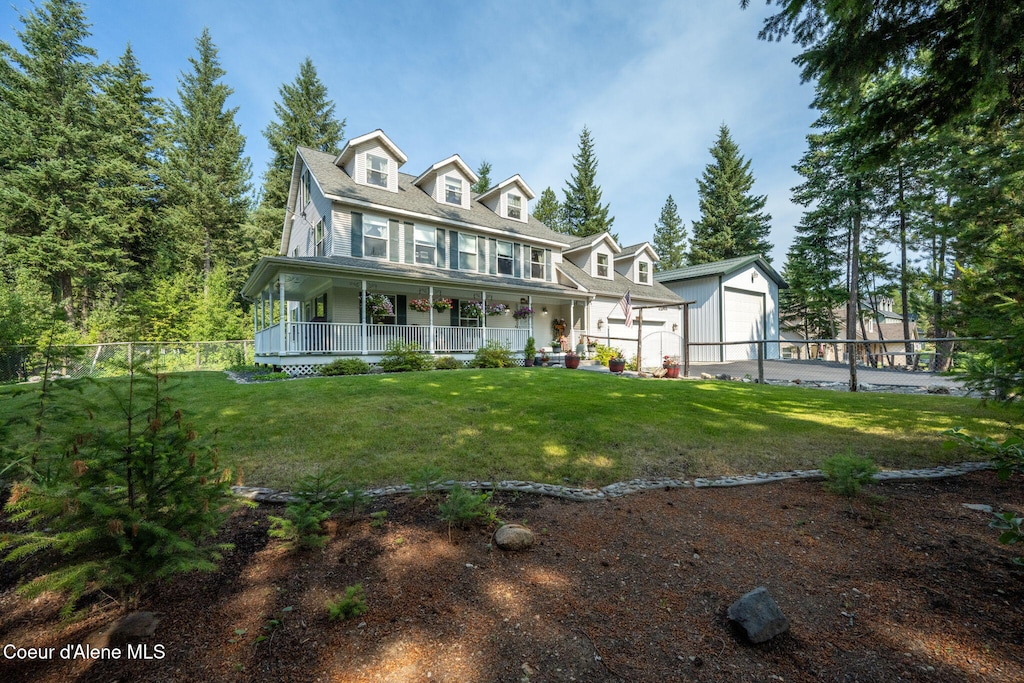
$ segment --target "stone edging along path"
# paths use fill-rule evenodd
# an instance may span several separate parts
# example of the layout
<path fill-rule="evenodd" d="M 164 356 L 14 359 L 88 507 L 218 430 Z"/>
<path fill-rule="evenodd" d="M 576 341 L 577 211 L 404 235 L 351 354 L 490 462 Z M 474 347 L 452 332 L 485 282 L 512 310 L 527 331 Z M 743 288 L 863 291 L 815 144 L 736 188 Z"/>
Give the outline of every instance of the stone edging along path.
<path fill-rule="evenodd" d="M 821 470 L 814 469 L 709 478 L 697 478 L 690 480 L 670 478 L 648 479 L 635 479 L 598 488 L 580 488 L 513 480 L 495 482 L 483 481 L 456 482 L 452 480 L 430 486 L 431 490 L 447 490 L 459 483 L 466 489 L 539 494 L 575 501 L 596 501 L 612 499 L 643 491 L 674 488 L 721 488 L 792 480 L 825 478 Z M 929 468 L 908 470 L 883 470 L 874 475 L 875 481 L 914 480 L 932 479 L 963 475 L 972 472 L 994 468 L 990 462 L 965 462 Z M 258 502 L 283 504 L 295 500 L 291 493 L 267 488 L 235 486 L 231 489 L 238 496 Z M 412 493 L 410 485 L 397 485 L 365 490 L 367 496 L 376 497 Z"/>

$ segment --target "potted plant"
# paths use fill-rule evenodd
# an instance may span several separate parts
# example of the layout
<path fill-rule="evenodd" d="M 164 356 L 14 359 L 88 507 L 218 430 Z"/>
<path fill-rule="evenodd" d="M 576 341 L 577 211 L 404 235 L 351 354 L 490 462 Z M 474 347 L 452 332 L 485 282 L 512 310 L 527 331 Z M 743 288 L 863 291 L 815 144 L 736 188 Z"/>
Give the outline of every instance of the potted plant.
<path fill-rule="evenodd" d="M 429 300 L 425 298 L 417 298 L 409 300 L 408 305 L 409 309 L 415 311 L 424 313 L 430 311 L 431 304 Z"/>
<path fill-rule="evenodd" d="M 449 298 L 438 298 L 433 301 L 432 305 L 435 311 L 439 313 L 442 313 L 451 309 L 452 305 L 452 300 Z"/>
<path fill-rule="evenodd" d="M 549 363 L 549 358 L 546 351 L 542 350 L 540 353 L 540 362 L 543 367 L 547 367 Z"/>
<path fill-rule="evenodd" d="M 525 344 L 524 351 L 524 367 L 531 367 L 534 365 L 536 352 L 535 341 L 533 337 L 528 337 Z"/>
<path fill-rule="evenodd" d="M 498 303 L 494 304 L 486 304 L 486 312 L 487 316 L 504 315 L 511 309 L 505 304 Z"/>
<path fill-rule="evenodd" d="M 477 319 L 481 318 L 484 312 L 484 307 L 482 301 L 472 300 L 461 304 L 460 313 L 463 318 L 468 318 Z"/>
<path fill-rule="evenodd" d="M 533 313 L 533 309 L 528 306 L 521 306 L 511 313 L 516 322 L 516 326 L 519 327 L 520 322 L 530 317 Z"/>
<path fill-rule="evenodd" d="M 592 337 L 587 337 L 587 355 L 592 358 L 596 354 L 597 346 L 597 340 Z"/>
<path fill-rule="evenodd" d="M 395 314 L 393 305 L 389 297 L 383 294 L 372 293 L 366 296 L 366 310 L 372 323 L 380 323 L 382 320 Z"/>
<path fill-rule="evenodd" d="M 610 359 L 608 364 L 609 370 L 613 373 L 621 374 L 625 369 L 626 361 L 620 349 L 618 350 L 616 356 Z"/>
<path fill-rule="evenodd" d="M 578 369 L 580 362 L 580 356 L 574 352 L 570 351 L 565 354 L 564 359 L 564 364 L 567 369 Z"/>
<path fill-rule="evenodd" d="M 663 357 L 663 367 L 666 371 L 666 377 L 671 378 L 679 378 L 680 367 L 679 358 L 667 355 Z"/>

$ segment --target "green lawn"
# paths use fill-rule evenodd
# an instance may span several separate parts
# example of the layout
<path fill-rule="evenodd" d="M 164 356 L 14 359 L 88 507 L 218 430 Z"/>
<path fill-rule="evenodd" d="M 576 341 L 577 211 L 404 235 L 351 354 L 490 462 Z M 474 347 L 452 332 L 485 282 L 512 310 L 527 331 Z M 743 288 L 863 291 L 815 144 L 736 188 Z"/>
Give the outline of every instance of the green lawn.
<path fill-rule="evenodd" d="M 688 477 L 816 467 L 824 457 L 849 450 L 875 459 L 882 467 L 916 467 L 977 458 L 966 450 L 942 450 L 944 428 L 963 426 L 972 433 L 1001 436 L 1008 420 L 1020 421 L 1020 411 L 954 397 L 836 392 L 724 382 L 685 382 L 629 379 L 591 372 L 522 368 L 357 376 L 237 385 L 218 372 L 175 374 L 167 391 L 203 436 L 215 436 L 222 463 L 242 472 L 245 484 L 286 487 L 318 465 L 343 473 L 347 480 L 368 485 L 406 482 L 410 473 L 430 464 L 454 479 L 522 479 L 554 483 L 598 485 L 636 477 Z M 31 396 L 0 388 L 0 414 L 29 413 Z M 27 427 L 11 431 L 10 438 L 28 438 Z M 85 392 L 94 396 L 103 385 Z"/>

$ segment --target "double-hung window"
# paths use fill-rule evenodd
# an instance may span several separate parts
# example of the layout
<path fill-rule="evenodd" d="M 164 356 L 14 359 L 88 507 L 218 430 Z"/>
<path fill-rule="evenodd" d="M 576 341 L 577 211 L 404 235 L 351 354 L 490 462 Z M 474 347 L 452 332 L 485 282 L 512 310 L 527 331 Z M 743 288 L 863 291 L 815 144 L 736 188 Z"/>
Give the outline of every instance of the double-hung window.
<path fill-rule="evenodd" d="M 609 269 L 609 258 L 607 254 L 599 253 L 597 256 L 597 273 L 598 277 L 608 278 Z"/>
<path fill-rule="evenodd" d="M 388 222 L 384 219 L 371 216 L 364 216 L 363 221 L 363 238 L 364 256 L 368 257 L 386 259 L 388 256 Z"/>
<path fill-rule="evenodd" d="M 649 263 L 642 261 L 638 265 L 638 281 L 643 284 L 647 284 L 649 280 Z"/>
<path fill-rule="evenodd" d="M 366 182 L 369 184 L 387 188 L 388 184 L 388 159 L 367 153 Z"/>
<path fill-rule="evenodd" d="M 512 219 L 521 219 L 522 211 L 522 198 L 518 195 L 510 194 L 507 196 L 508 208 L 508 217 Z"/>
<path fill-rule="evenodd" d="M 314 256 L 325 256 L 325 232 L 323 219 L 320 219 L 315 226 L 314 231 L 315 245 Z"/>
<path fill-rule="evenodd" d="M 497 258 L 497 273 L 501 275 L 507 275 L 511 276 L 513 273 L 513 244 L 509 242 L 498 241 L 496 244 Z"/>
<path fill-rule="evenodd" d="M 462 179 L 454 176 L 445 176 L 445 202 L 462 206 Z"/>
<path fill-rule="evenodd" d="M 414 228 L 414 245 L 415 263 L 420 264 L 435 265 L 436 239 L 436 228 L 417 225 Z"/>
<path fill-rule="evenodd" d="M 531 248 L 531 279 L 545 279 L 545 253 L 543 249 L 535 248 Z"/>
<path fill-rule="evenodd" d="M 459 270 L 467 270 L 476 271 L 478 254 L 477 245 L 477 237 L 474 235 L 460 234 L 459 235 Z"/>
<path fill-rule="evenodd" d="M 311 192 L 311 182 L 310 175 L 308 170 L 303 170 L 300 187 L 299 205 L 299 209 L 303 210 L 310 200 Z"/>

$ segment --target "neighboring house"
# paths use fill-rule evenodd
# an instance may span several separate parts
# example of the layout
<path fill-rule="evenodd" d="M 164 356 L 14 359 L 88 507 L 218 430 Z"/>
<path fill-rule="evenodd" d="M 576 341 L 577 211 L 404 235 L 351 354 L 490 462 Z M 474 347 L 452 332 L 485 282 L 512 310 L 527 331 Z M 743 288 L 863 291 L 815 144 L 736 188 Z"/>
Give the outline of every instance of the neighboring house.
<path fill-rule="evenodd" d="M 700 362 L 757 359 L 757 345 L 749 342 L 764 340 L 779 342 L 779 289 L 788 287 L 781 276 L 758 254 L 687 267 L 656 273 L 655 279 L 686 301 L 694 303 L 689 306 L 690 361 Z M 779 358 L 779 344 L 765 344 L 765 358 Z"/>
<path fill-rule="evenodd" d="M 648 244 L 622 248 L 607 233 L 582 240 L 553 231 L 527 213 L 534 192 L 518 174 L 476 197 L 469 188 L 478 178 L 457 154 L 440 161 L 416 176 L 400 172 L 407 156 L 380 130 L 349 140 L 338 156 L 304 148 L 296 152 L 279 256 L 261 258 L 243 288 L 243 295 L 254 303 L 256 362 L 276 365 L 293 374 L 307 374 L 338 356 L 358 356 L 375 363 L 394 341 L 414 342 L 432 354 L 469 358 L 482 345 L 494 340 L 519 353 L 532 335 L 538 347 L 551 346 L 561 330 L 572 348 L 588 337 L 598 338 L 634 356 L 638 327 L 626 328 L 618 302 L 628 290 L 635 307 L 659 307 L 643 311 L 645 333 L 667 330 L 678 339 L 682 300 L 653 278 L 653 265 L 658 258 Z M 511 313 L 525 306 L 534 313 L 517 321 Z M 644 366 L 661 361 L 644 351 Z M 476 315 L 480 310 L 505 313 Z"/>
<path fill-rule="evenodd" d="M 893 310 L 894 300 L 882 297 L 878 299 L 876 311 L 867 301 L 860 304 L 860 312 L 863 323 L 858 325 L 854 335 L 847 337 L 845 321 L 845 308 L 837 308 L 834 312 L 837 327 L 836 340 L 853 339 L 859 341 L 857 354 L 859 362 L 876 366 L 888 366 L 895 367 L 911 365 L 922 356 L 922 343 L 917 341 L 919 337 L 916 314 L 911 314 L 909 321 L 909 337 L 911 349 L 909 355 L 904 340 L 903 315 Z M 801 327 L 798 321 L 783 331 L 782 357 L 796 359 L 818 359 L 847 362 L 848 358 L 846 344 L 816 340 L 805 341 Z"/>

